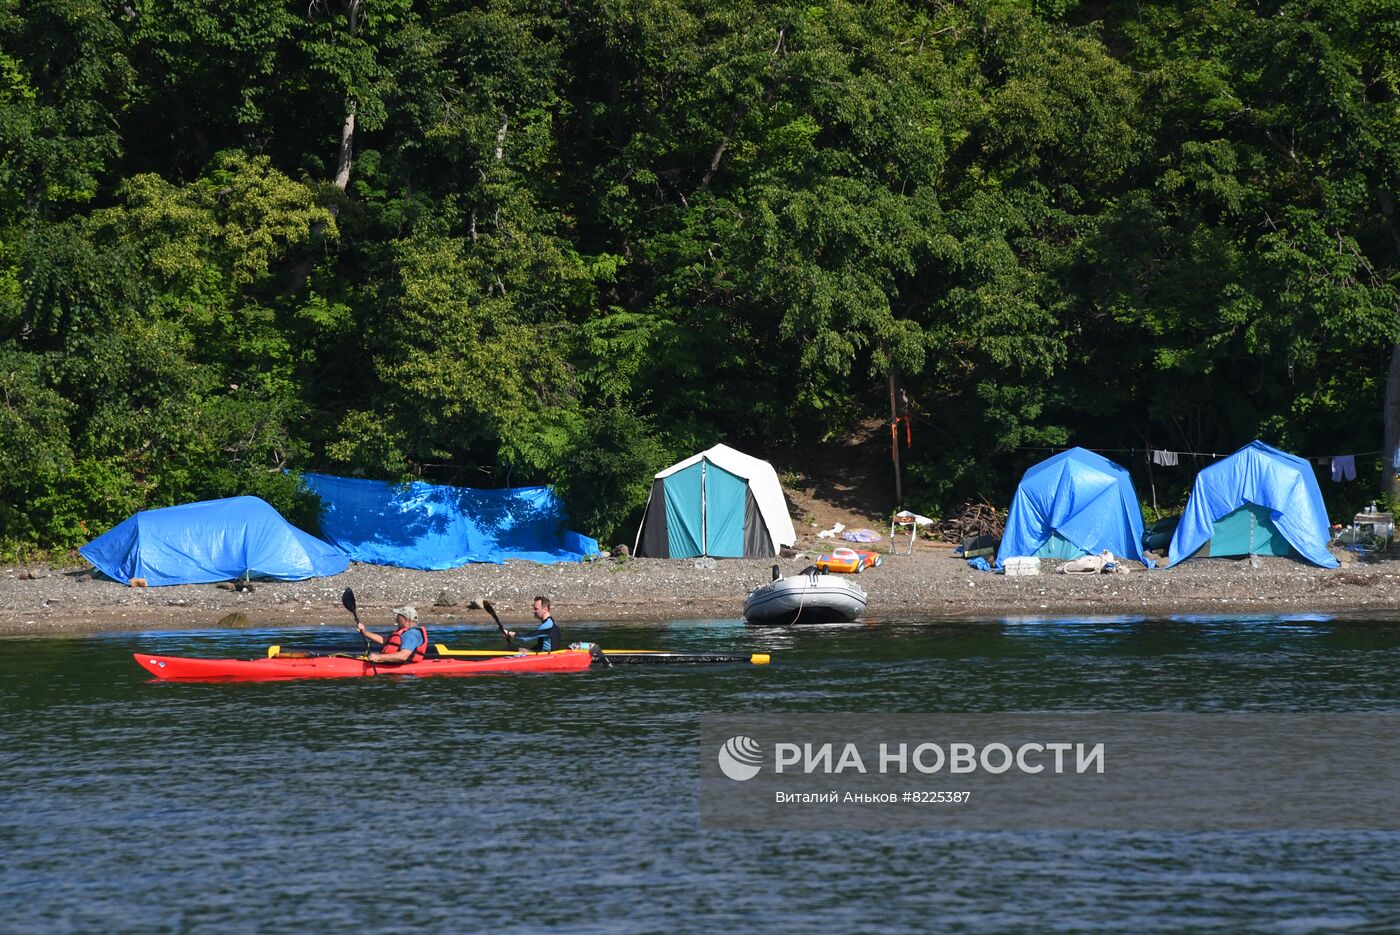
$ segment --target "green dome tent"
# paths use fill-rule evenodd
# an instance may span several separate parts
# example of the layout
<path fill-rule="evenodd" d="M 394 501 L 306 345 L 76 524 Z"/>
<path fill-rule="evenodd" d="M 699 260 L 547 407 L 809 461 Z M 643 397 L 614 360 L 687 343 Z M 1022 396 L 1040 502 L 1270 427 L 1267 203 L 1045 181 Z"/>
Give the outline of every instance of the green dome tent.
<path fill-rule="evenodd" d="M 775 556 L 780 547 L 793 545 L 797 538 L 775 470 L 768 463 L 721 444 L 682 461 L 656 474 L 633 552 L 642 557 L 684 558 L 701 556 L 754 558 Z"/>

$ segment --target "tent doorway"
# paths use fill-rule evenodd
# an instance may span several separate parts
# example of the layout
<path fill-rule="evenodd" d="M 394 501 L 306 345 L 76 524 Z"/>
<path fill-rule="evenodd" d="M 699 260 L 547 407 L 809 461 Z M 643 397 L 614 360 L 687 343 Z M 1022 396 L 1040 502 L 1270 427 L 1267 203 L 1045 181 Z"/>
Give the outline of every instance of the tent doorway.
<path fill-rule="evenodd" d="M 1213 535 L 1196 554 L 1196 557 L 1221 557 L 1255 555 L 1286 557 L 1299 557 L 1296 551 L 1279 532 L 1271 517 L 1270 509 L 1251 503 L 1246 503 L 1213 524 Z"/>

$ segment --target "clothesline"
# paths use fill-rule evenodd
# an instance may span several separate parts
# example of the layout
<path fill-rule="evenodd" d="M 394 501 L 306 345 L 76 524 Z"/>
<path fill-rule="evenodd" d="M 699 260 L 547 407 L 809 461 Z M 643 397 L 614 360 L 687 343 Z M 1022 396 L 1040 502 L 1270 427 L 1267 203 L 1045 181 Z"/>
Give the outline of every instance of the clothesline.
<path fill-rule="evenodd" d="M 1089 448 L 1085 449 L 1101 454 L 1110 453 L 1120 453 L 1136 454 L 1140 452 L 1147 455 L 1155 451 L 1165 451 L 1169 449 L 1160 449 L 1153 447 L 1140 447 L 1138 448 L 1117 449 Z M 1066 450 L 1071 446 L 1018 446 L 1013 450 L 1034 451 L 1046 451 L 1055 453 Z M 1227 457 L 1230 453 L 1182 451 L 1178 450 L 1174 454 L 1198 457 L 1220 458 Z M 1369 451 L 1348 453 L 1354 457 L 1381 456 L 1383 451 Z M 1325 458 L 1329 459 L 1340 455 L 1317 455 L 1301 456 L 1306 460 L 1315 461 Z"/>
<path fill-rule="evenodd" d="M 1087 450 L 1102 454 L 1124 454 L 1135 455 L 1141 451 L 1149 459 L 1153 451 L 1169 451 L 1169 449 L 1160 449 L 1150 445 L 1130 448 L 1085 448 Z M 1384 451 L 1349 452 L 1344 455 L 1335 454 L 1298 456 L 1315 463 L 1341 456 L 1361 457 L 1384 456 Z M 911 410 L 902 417 L 906 420 L 911 419 L 935 429 L 939 429 L 937 423 L 927 416 L 917 410 Z M 1044 451 L 1052 454 L 1067 450 L 1072 446 L 1017 446 L 1011 450 L 1024 451 Z M 1231 453 L 1184 451 L 1176 450 L 1174 454 L 1181 455 L 1217 459 L 1228 457 Z M 1400 447 L 1393 456 L 1396 469 L 1400 473 Z"/>
<path fill-rule="evenodd" d="M 1141 452 L 1145 460 L 1163 467 L 1176 467 L 1180 456 L 1215 459 L 1227 458 L 1231 453 L 1171 450 L 1149 446 L 1122 448 L 1086 448 L 1099 454 L 1127 454 L 1134 458 Z M 1355 458 L 1381 457 L 1384 462 L 1385 452 L 1376 450 L 1338 454 L 1297 456 L 1323 467 L 1330 467 L 1334 481 L 1354 480 L 1355 476 Z M 900 422 L 904 423 L 907 436 L 911 420 L 937 428 L 932 421 L 916 411 L 906 409 L 903 415 L 890 423 L 894 443 L 897 447 L 897 433 Z M 1056 453 L 1067 450 L 1070 446 L 1017 446 L 1012 450 Z M 1400 445 L 1392 455 L 1392 464 L 1396 474 L 1400 477 Z"/>
<path fill-rule="evenodd" d="M 1371 451 L 1355 453 L 1301 458 L 1327 471 L 1333 483 L 1347 483 L 1357 480 L 1357 459 L 1380 456 L 1384 465 L 1383 451 Z M 1120 449 L 1088 449 L 1100 453 L 1129 454 L 1130 458 L 1124 460 L 1135 460 L 1138 453 L 1142 453 L 1148 465 L 1149 479 L 1152 475 L 1151 466 L 1156 465 L 1163 468 L 1178 468 L 1180 456 L 1219 459 L 1226 456 L 1216 452 L 1183 452 L 1147 447 Z M 1017 450 L 1058 452 L 1064 450 L 1063 446 L 1057 447 L 1033 446 L 1018 446 Z M 1400 477 L 1400 446 L 1396 447 L 1392 460 L 1392 465 L 1397 477 Z M 1152 491 L 1152 503 L 1156 506 L 1155 482 Z"/>

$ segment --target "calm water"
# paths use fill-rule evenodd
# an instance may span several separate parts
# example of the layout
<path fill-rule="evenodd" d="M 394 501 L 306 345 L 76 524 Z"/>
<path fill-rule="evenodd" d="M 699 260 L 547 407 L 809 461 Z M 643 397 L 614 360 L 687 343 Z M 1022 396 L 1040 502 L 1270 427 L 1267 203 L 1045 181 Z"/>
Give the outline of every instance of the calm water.
<path fill-rule="evenodd" d="M 701 831 L 697 823 L 697 714 L 757 711 L 1393 711 L 1400 707 L 1400 622 L 1235 617 L 1158 620 L 1025 620 L 854 625 L 765 632 L 726 620 L 570 627 L 569 636 L 616 646 L 772 652 L 772 667 L 623 668 L 570 675 L 236 684 L 153 684 L 128 656 L 136 650 L 210 656 L 260 656 L 268 643 L 327 643 L 328 630 L 152 633 L 0 642 L 0 790 L 0 930 L 8 932 L 541 931 L 602 932 L 1179 931 L 1400 932 L 1400 834 L 1165 834 L 733 833 Z M 433 637 L 461 646 L 496 648 L 494 629 L 436 630 Z"/>

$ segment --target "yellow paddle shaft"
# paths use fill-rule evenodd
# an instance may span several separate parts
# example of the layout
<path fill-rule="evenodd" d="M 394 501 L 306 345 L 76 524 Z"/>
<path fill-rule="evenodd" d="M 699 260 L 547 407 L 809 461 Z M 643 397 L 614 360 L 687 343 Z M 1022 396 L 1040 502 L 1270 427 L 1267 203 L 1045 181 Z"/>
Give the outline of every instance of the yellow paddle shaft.
<path fill-rule="evenodd" d="M 515 652 L 506 650 L 469 650 L 453 649 L 441 643 L 435 645 L 436 652 L 440 656 L 473 657 L 494 657 L 515 655 Z M 605 649 L 603 654 L 625 654 L 629 655 L 640 654 L 655 654 L 668 652 L 664 650 L 638 649 Z M 770 658 L 769 654 L 756 653 L 750 655 L 749 662 L 756 665 L 762 665 L 769 664 Z M 557 652 L 565 652 L 568 650 L 561 650 Z"/>

